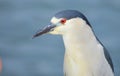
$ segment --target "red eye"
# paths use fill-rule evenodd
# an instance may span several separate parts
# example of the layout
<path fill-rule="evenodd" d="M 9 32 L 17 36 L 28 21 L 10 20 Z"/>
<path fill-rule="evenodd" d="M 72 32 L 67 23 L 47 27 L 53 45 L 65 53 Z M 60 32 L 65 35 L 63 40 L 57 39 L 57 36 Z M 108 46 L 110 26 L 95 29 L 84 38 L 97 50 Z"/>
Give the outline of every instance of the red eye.
<path fill-rule="evenodd" d="M 66 23 L 66 19 L 65 18 L 61 20 L 60 23 L 65 24 Z"/>

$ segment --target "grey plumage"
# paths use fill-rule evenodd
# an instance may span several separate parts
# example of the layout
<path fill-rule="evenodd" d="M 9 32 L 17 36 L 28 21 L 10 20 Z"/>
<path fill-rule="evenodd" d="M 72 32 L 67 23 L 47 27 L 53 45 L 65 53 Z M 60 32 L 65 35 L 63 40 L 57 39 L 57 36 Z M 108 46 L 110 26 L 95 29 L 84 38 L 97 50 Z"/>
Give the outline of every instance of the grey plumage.
<path fill-rule="evenodd" d="M 74 10 L 65 10 L 60 12 L 59 12 L 54 15 L 56 18 L 66 18 L 68 20 L 74 18 L 79 17 L 86 21 L 87 24 L 91 27 L 91 26 L 87 19 L 81 12 Z"/>
<path fill-rule="evenodd" d="M 114 72 L 114 69 L 112 60 L 109 53 L 108 52 L 106 48 L 102 45 L 104 48 L 104 54 L 108 62 L 111 67 L 113 72 Z"/>

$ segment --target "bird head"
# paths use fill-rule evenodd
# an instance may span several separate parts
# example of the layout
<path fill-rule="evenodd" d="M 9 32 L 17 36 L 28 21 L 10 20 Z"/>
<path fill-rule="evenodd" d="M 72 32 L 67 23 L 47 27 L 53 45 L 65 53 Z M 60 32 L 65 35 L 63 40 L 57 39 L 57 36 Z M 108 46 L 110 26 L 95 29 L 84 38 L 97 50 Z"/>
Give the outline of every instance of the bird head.
<path fill-rule="evenodd" d="M 87 19 L 83 14 L 78 11 L 74 10 L 63 10 L 65 11 L 61 11 L 55 14 L 52 18 L 49 25 L 44 27 L 43 29 L 37 32 L 34 36 L 34 37 L 38 37 L 39 36 L 47 33 L 52 34 L 64 35 L 69 33 L 76 32 L 80 31 L 85 30 L 84 27 L 86 28 L 87 27 L 91 27 Z"/>

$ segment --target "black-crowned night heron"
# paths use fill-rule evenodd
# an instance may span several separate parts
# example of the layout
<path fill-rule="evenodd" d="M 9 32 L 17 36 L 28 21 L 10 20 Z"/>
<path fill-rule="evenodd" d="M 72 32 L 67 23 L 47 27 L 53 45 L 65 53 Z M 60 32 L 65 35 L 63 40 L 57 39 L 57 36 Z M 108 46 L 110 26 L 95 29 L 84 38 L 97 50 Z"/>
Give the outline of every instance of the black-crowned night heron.
<path fill-rule="evenodd" d="M 81 13 L 75 10 L 66 10 L 59 12 L 56 14 L 54 16 L 51 20 L 51 21 L 50 25 L 47 26 L 41 30 L 36 34 L 33 36 L 35 37 L 39 36 L 43 34 L 49 33 L 50 34 L 57 34 L 62 35 L 65 47 L 66 52 L 65 50 L 64 63 L 64 72 L 65 76 L 114 76 L 114 70 L 113 66 L 112 61 L 108 52 L 103 45 L 98 39 L 95 35 L 91 26 L 86 17 Z"/>

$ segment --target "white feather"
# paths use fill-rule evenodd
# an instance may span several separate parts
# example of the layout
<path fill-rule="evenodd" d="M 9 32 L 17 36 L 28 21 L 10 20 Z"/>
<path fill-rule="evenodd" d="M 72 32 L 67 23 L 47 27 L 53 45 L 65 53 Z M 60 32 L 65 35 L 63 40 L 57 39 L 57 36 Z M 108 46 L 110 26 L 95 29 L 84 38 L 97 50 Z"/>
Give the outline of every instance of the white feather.
<path fill-rule="evenodd" d="M 63 39 L 66 51 L 65 50 L 64 65 L 64 70 L 65 76 L 114 76 L 111 68 L 106 59 L 104 55 L 104 51 L 102 46 L 96 39 L 91 29 L 86 23 L 83 19 L 79 18 L 75 18 L 68 20 L 65 25 L 61 25 L 61 26 L 55 28 L 53 32 L 50 33 L 55 34 L 61 34 L 63 37 Z M 59 21 L 58 19 L 54 17 L 51 21 L 53 23 L 57 23 Z"/>

